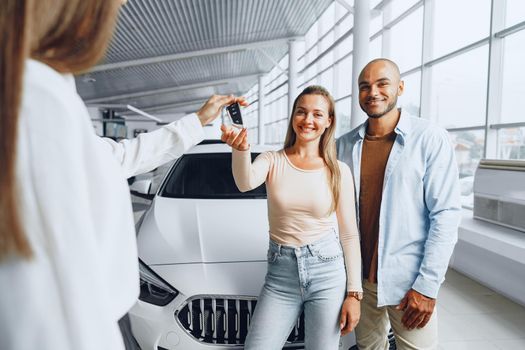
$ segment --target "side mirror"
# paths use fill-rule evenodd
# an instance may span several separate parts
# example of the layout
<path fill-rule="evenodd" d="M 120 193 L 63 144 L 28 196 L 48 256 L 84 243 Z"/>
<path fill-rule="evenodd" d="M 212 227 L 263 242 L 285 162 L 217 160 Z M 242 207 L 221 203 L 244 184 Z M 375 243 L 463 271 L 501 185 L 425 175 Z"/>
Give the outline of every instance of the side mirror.
<path fill-rule="evenodd" d="M 130 190 L 131 194 L 132 194 L 139 197 L 147 199 L 152 200 L 154 196 L 154 194 L 150 194 L 151 187 L 152 183 L 151 179 L 147 179 L 143 180 L 138 180 L 134 182 L 130 185 Z"/>

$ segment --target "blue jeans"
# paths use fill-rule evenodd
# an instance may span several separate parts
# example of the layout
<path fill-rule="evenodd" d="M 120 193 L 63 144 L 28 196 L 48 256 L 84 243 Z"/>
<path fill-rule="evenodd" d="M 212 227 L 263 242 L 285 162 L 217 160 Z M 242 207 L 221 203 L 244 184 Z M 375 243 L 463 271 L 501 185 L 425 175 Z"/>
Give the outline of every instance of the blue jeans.
<path fill-rule="evenodd" d="M 332 231 L 316 242 L 302 247 L 294 247 L 282 246 L 270 240 L 268 255 L 268 269 L 264 285 L 259 298 L 245 343 L 245 350 L 281 350 L 300 315 L 304 310 L 305 318 L 305 350 L 338 350 L 340 334 L 339 320 L 341 307 L 344 300 L 346 289 L 346 275 L 342 249 L 337 235 Z"/>

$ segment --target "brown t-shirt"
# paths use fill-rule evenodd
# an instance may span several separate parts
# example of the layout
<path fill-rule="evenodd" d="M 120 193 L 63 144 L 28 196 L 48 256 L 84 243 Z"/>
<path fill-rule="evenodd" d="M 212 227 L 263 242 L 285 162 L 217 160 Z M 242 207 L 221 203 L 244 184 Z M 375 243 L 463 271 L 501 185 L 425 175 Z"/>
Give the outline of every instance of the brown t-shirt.
<path fill-rule="evenodd" d="M 389 155 L 396 137 L 396 132 L 378 137 L 366 135 L 364 141 L 361 162 L 361 174 L 359 200 L 359 227 L 361 235 L 361 250 L 363 266 L 363 276 L 370 282 L 377 283 L 378 238 L 379 230 L 379 220 L 383 186 L 384 174 Z"/>

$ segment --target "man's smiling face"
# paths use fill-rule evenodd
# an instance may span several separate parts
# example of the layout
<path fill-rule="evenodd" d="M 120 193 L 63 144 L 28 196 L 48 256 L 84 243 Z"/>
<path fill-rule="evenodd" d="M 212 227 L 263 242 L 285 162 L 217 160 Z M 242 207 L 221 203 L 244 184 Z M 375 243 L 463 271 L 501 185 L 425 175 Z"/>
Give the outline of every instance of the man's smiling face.
<path fill-rule="evenodd" d="M 370 118 L 379 118 L 396 108 L 398 96 L 402 94 L 404 86 L 400 78 L 398 69 L 387 61 L 377 60 L 370 63 L 364 68 L 359 77 L 359 102 L 362 109 Z"/>

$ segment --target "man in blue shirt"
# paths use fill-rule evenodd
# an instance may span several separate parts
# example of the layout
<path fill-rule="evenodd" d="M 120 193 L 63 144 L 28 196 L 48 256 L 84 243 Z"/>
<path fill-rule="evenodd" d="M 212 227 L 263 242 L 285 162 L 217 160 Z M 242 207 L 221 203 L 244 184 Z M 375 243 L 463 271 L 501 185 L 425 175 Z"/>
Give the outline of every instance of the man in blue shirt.
<path fill-rule="evenodd" d="M 458 172 L 453 147 L 445 130 L 423 119 L 412 116 L 397 108 L 397 100 L 405 88 L 396 63 L 386 59 L 377 59 L 368 63 L 359 75 L 359 104 L 368 116 L 368 120 L 355 129 L 339 138 L 337 145 L 339 159 L 347 163 L 352 169 L 355 182 L 363 264 L 363 286 L 364 292 L 361 320 L 356 329 L 356 334 L 359 350 L 369 350 L 388 349 L 387 334 L 389 328 L 393 328 L 398 349 L 437 349 L 437 318 L 435 310 L 436 299 L 457 239 L 457 231 L 460 218 L 460 201 Z"/>

